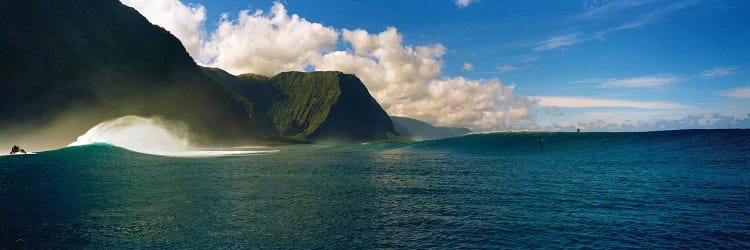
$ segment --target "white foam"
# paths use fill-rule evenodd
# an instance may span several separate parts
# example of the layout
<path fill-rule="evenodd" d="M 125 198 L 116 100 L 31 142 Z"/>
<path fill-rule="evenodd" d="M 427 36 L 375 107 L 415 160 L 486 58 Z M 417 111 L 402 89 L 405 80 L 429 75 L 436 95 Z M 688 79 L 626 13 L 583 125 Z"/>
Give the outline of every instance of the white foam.
<path fill-rule="evenodd" d="M 0 156 L 18 156 L 29 155 L 33 155 L 37 153 L 31 152 L 25 152 L 27 153 L 23 153 L 9 154 L 0 154 Z"/>
<path fill-rule="evenodd" d="M 154 117 L 146 118 L 138 116 L 126 116 L 103 122 L 95 126 L 89 130 L 83 135 L 79 136 L 76 141 L 68 146 L 79 146 L 99 143 L 103 143 L 123 148 L 137 152 L 156 155 L 186 157 L 205 157 L 235 155 L 241 155 L 276 152 L 274 151 L 252 150 L 227 150 L 197 149 L 192 146 L 189 140 L 189 135 L 187 126 L 181 123 L 177 122 L 168 121 L 158 117 Z"/>

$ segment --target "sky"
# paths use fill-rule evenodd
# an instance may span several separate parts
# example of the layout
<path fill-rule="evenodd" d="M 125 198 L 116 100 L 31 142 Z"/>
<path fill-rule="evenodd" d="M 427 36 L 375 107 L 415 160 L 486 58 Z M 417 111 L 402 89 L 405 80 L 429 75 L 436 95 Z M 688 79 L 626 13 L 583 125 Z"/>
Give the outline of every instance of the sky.
<path fill-rule="evenodd" d="M 285 71 L 333 70 L 356 74 L 390 115 L 407 116 L 442 126 L 462 126 L 477 131 L 515 130 L 586 131 L 641 131 L 698 128 L 750 128 L 750 17 L 750 1 L 709 0 L 662 1 L 654 0 L 593 1 L 495 1 L 491 0 L 367 1 L 155 0 L 120 0 L 124 4 L 135 8 L 151 22 L 163 27 L 179 38 L 197 64 L 221 68 L 233 74 L 252 73 L 271 75 Z"/>

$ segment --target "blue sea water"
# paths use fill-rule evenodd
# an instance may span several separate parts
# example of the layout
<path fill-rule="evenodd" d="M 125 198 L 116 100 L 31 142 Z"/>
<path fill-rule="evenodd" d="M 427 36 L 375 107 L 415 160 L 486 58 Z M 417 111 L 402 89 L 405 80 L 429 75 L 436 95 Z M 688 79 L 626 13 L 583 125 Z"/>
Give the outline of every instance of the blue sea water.
<path fill-rule="evenodd" d="M 455 138 L 421 142 L 351 145 L 301 145 L 276 148 L 279 152 L 228 157 L 198 158 L 165 157 L 137 153 L 104 144 L 72 147 L 25 156 L 0 157 L 0 248 L 312 248 L 627 248 L 750 248 L 750 130 L 687 130 L 639 133 L 510 133 L 478 134 Z"/>

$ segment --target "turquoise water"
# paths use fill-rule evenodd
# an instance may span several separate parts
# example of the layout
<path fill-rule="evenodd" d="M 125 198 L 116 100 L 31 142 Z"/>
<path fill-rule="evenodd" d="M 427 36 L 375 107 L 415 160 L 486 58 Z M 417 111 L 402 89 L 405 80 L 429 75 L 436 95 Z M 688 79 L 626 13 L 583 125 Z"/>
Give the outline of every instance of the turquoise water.
<path fill-rule="evenodd" d="M 241 156 L 206 158 L 176 158 L 141 154 L 106 145 L 77 146 L 26 156 L 0 157 L 0 248 L 65 248 L 82 247 L 105 248 L 219 248 L 534 248 L 538 247 L 649 248 L 750 248 L 750 130 L 689 130 L 645 133 L 505 133 L 472 135 L 459 138 L 411 143 L 356 145 L 302 145 L 276 148 L 279 152 Z"/>

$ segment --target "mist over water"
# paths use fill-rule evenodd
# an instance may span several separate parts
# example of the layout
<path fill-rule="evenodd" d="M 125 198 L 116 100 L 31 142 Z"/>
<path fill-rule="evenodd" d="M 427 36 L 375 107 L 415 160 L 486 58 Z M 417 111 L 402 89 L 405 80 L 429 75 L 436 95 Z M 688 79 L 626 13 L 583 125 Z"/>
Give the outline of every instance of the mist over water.
<path fill-rule="evenodd" d="M 85 134 L 78 137 L 76 141 L 68 146 L 79 146 L 100 143 L 108 144 L 137 152 L 161 155 L 169 155 L 187 151 L 191 148 L 189 143 L 187 127 L 182 124 L 170 122 L 157 117 L 147 118 L 136 116 L 127 116 L 103 122 L 88 130 Z"/>
<path fill-rule="evenodd" d="M 116 119 L 105 121 L 95 126 L 82 135 L 74 142 L 69 145 L 70 147 L 97 144 L 106 144 L 141 153 L 156 155 L 182 157 L 203 157 L 275 152 L 277 150 L 229 150 L 198 148 L 190 142 L 190 134 L 188 126 L 180 122 L 167 120 L 159 117 L 124 116 Z"/>

